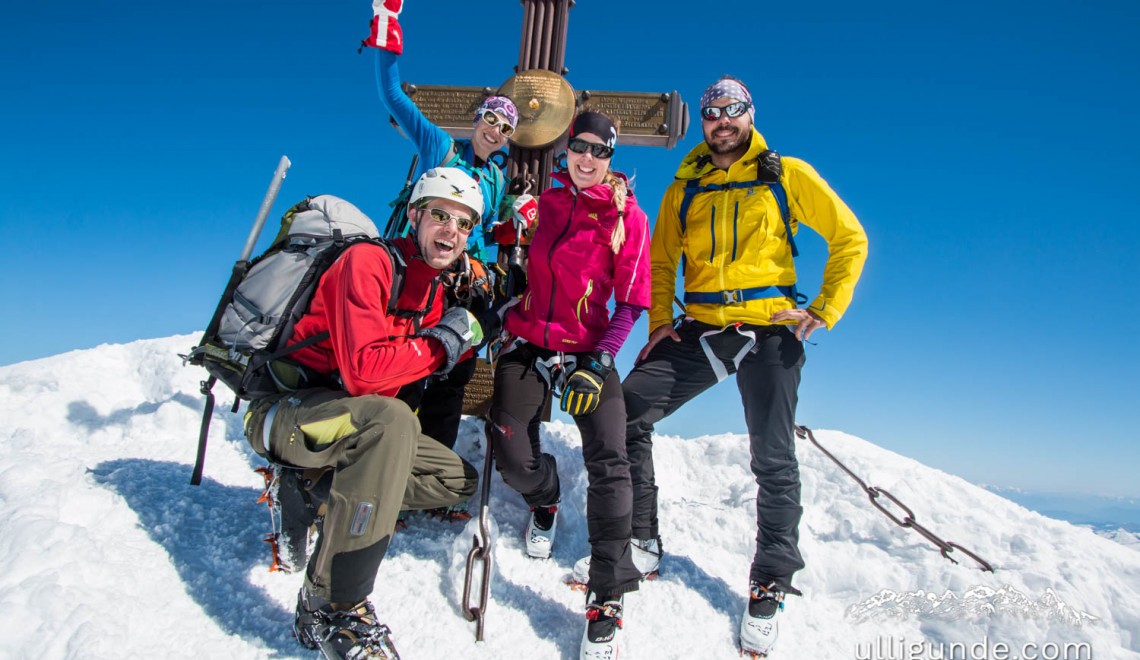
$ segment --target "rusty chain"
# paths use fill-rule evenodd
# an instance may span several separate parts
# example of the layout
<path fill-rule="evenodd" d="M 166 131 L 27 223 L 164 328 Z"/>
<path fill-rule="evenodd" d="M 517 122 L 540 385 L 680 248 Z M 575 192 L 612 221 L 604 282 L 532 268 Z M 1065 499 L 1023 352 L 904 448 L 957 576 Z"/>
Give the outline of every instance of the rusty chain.
<path fill-rule="evenodd" d="M 808 439 L 825 455 L 829 458 L 854 480 L 867 494 L 872 505 L 900 527 L 912 529 L 938 547 L 942 556 L 955 564 L 960 564 L 950 554 L 957 550 L 976 562 L 982 571 L 994 572 L 993 567 L 986 561 L 957 543 L 944 541 L 927 528 L 919 524 L 915 519 L 913 511 L 887 490 L 868 485 L 857 475 L 818 442 L 810 429 L 805 426 L 797 425 L 795 431 L 798 437 Z M 904 512 L 904 516 L 900 518 L 892 512 L 879 500 L 884 497 Z"/>
<path fill-rule="evenodd" d="M 465 619 L 476 623 L 476 641 L 483 641 L 484 619 L 489 597 L 492 562 L 491 550 L 493 541 L 489 527 L 489 504 L 491 473 L 493 454 L 490 436 L 488 429 L 481 489 L 481 497 L 478 534 L 473 535 L 472 547 L 466 558 L 464 586 L 462 600 Z M 471 602 L 474 565 L 477 561 L 482 563 L 482 577 L 479 596 L 479 603 L 473 606 Z"/>

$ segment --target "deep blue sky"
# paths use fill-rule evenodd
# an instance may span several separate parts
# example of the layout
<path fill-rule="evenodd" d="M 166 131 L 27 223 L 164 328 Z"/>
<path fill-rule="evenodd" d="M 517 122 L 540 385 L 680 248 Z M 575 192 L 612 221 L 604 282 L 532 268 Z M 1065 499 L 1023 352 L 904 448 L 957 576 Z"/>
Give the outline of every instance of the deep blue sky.
<path fill-rule="evenodd" d="M 748 82 L 758 105 L 757 124 L 775 150 L 809 160 L 847 201 L 871 235 L 871 257 L 847 317 L 810 349 L 801 392 L 800 423 L 849 432 L 977 482 L 1065 492 L 1140 496 L 1137 367 L 1136 251 L 1140 244 L 1137 184 L 1140 4 L 1116 1 L 958 2 L 687 3 L 580 0 L 570 14 L 569 81 L 577 88 L 677 91 L 690 103 L 722 72 Z M 403 179 L 412 149 L 387 123 L 374 88 L 372 54 L 356 55 L 372 11 L 365 0 L 165 3 L 123 2 L 19 3 L 5 9 L 6 37 L 0 43 L 0 196 L 0 230 L 5 240 L 0 301 L 6 319 L 0 365 L 111 342 L 197 331 L 205 326 L 281 153 L 295 162 L 273 215 L 307 194 L 331 193 L 350 199 L 379 221 Z M 413 82 L 497 85 L 513 73 L 523 8 L 516 2 L 407 1 L 403 19 L 407 49 L 401 66 Z M 678 149 L 619 148 L 614 167 L 636 175 L 637 193 L 652 219 L 679 159 L 701 139 L 698 121 Z M 658 428 L 684 436 L 745 430 L 735 387 L 726 382 Z M 799 276 L 810 291 L 818 285 L 825 245 L 804 229 Z M 618 361 L 624 372 L 646 335 L 641 325 Z"/>

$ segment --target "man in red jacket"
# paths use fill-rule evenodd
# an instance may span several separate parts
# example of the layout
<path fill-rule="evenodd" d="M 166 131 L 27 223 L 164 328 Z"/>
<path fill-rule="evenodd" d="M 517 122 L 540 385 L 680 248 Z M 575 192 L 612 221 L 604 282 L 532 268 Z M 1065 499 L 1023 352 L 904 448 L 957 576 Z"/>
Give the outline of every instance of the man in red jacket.
<path fill-rule="evenodd" d="M 300 643 L 329 657 L 395 657 L 388 627 L 380 624 L 369 597 L 401 508 L 420 509 L 449 506 L 473 495 L 478 476 L 474 468 L 445 446 L 422 433 L 414 412 L 396 396 L 401 388 L 435 373 L 445 373 L 483 337 L 478 322 L 462 307 L 443 312 L 444 299 L 437 276 L 460 256 L 484 205 L 477 182 L 460 169 L 438 168 L 425 173 L 413 190 L 408 213 L 413 232 L 392 242 L 407 263 L 396 306 L 391 308 L 393 257 L 383 246 L 366 242 L 349 247 L 321 278 L 308 311 L 296 324 L 290 345 L 327 331 L 329 338 L 296 351 L 289 357 L 317 381 L 330 386 L 306 389 L 254 402 L 247 417 L 246 434 L 255 451 L 274 462 L 297 468 L 331 468 L 333 474 L 327 512 L 299 594 L 294 631 Z"/>

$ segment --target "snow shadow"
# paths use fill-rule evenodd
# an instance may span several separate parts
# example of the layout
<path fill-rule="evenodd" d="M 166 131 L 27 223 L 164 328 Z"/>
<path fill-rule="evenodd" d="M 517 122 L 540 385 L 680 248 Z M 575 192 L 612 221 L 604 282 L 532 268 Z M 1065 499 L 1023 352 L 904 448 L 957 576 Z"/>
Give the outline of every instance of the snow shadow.
<path fill-rule="evenodd" d="M 544 596 L 536 590 L 524 584 L 509 582 L 500 574 L 491 585 L 492 602 L 488 607 L 488 616 L 495 616 L 495 602 L 516 608 L 526 616 L 531 630 L 536 637 L 549 640 L 557 646 L 561 660 L 573 660 L 580 657 L 579 644 L 584 624 L 585 594 L 581 601 L 582 606 L 580 610 L 573 610 L 556 601 Z"/>
<path fill-rule="evenodd" d="M 141 403 L 133 408 L 122 408 L 105 415 L 100 414 L 88 401 L 73 401 L 68 406 L 67 421 L 76 426 L 92 431 L 111 426 L 124 425 L 136 416 L 153 414 L 166 404 L 172 402 L 181 404 L 193 410 L 202 411 L 202 401 L 179 391 L 167 399 L 161 401 Z"/>
<path fill-rule="evenodd" d="M 734 589 L 722 579 L 711 575 L 687 556 L 671 554 L 666 550 L 661 561 L 661 575 L 658 579 L 663 581 L 677 582 L 693 590 L 707 601 L 713 609 L 723 614 L 731 635 L 736 635 L 743 607 L 745 594 L 741 589 Z"/>
<path fill-rule="evenodd" d="M 268 649 L 284 655 L 295 655 L 298 647 L 291 635 L 292 612 L 283 609 L 258 587 L 249 582 L 250 571 L 257 565 L 263 568 L 267 551 L 259 533 L 266 525 L 264 508 L 255 503 L 259 494 L 256 489 L 224 486 L 208 478 L 198 487 L 189 486 L 185 464 L 139 459 L 122 459 L 100 463 L 91 471 L 96 482 L 109 488 L 124 498 L 137 515 L 143 528 L 153 540 L 166 549 L 189 594 L 224 631 L 247 640 L 260 639 Z"/>
<path fill-rule="evenodd" d="M 561 660 L 573 660 L 579 657 L 578 644 L 583 618 L 583 610 L 572 609 L 542 593 L 529 584 L 510 580 L 499 563 L 504 552 L 522 552 L 521 548 L 504 548 L 500 542 L 504 535 L 522 539 L 522 527 L 493 522 L 493 566 L 487 616 L 491 619 L 500 616 L 498 608 L 510 608 L 525 616 L 531 630 L 537 637 L 551 641 L 558 648 Z M 385 561 L 405 554 L 438 562 L 440 566 L 439 592 L 447 602 L 454 616 L 463 618 L 461 598 L 465 573 L 460 566 L 470 547 L 471 536 L 465 534 L 466 524 L 446 522 L 418 511 L 410 513 L 407 519 L 408 528 L 395 533 Z M 507 487 L 499 481 L 492 486 L 491 509 L 507 506 L 499 499 Z M 470 503 L 470 510 L 477 515 L 478 501 Z M 386 579 L 382 563 L 379 581 Z M 478 594 L 472 593 L 474 603 L 478 603 Z M 487 625 L 494 630 L 494 622 Z M 472 632 L 475 624 L 470 623 Z"/>

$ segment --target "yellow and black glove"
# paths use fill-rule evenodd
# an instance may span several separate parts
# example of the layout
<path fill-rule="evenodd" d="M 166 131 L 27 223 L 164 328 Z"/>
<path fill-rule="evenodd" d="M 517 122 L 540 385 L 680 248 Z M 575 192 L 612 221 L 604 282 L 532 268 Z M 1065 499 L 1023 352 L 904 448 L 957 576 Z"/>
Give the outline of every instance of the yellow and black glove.
<path fill-rule="evenodd" d="M 595 352 L 577 354 L 576 367 L 567 379 L 560 402 L 560 409 L 576 417 L 592 414 L 600 404 L 600 395 L 606 379 L 613 369 L 613 356 L 606 351 L 593 351 Z"/>

